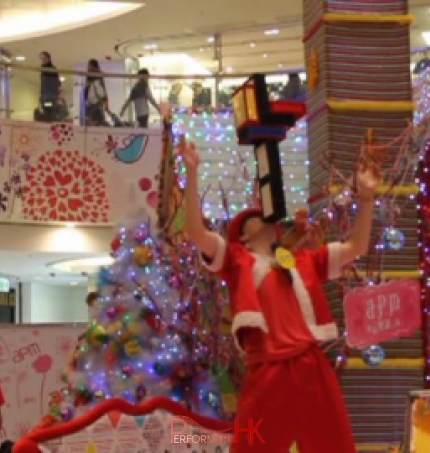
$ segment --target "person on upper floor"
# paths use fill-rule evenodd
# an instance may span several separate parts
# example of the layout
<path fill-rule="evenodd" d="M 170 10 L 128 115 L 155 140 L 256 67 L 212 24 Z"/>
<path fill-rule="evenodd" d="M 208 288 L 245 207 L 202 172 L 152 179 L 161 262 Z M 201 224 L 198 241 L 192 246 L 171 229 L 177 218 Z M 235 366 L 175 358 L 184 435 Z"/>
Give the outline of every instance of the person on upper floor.
<path fill-rule="evenodd" d="M 86 124 L 95 125 L 101 124 L 105 122 L 105 111 L 108 111 L 108 98 L 104 80 L 98 60 L 94 59 L 89 59 L 87 67 L 87 71 L 90 75 L 87 75 L 84 91 L 85 111 L 85 119 Z"/>
<path fill-rule="evenodd" d="M 150 75 L 148 70 L 144 68 L 138 71 L 139 79 L 132 89 L 128 98 L 121 109 L 120 116 L 122 117 L 132 101 L 134 104 L 135 114 L 139 127 L 146 128 L 148 127 L 149 115 L 149 104 L 151 104 L 158 112 L 161 116 L 161 109 L 154 98 L 149 85 L 149 77 Z"/>
<path fill-rule="evenodd" d="M 306 90 L 300 78 L 299 74 L 293 73 L 289 75 L 288 81 L 281 93 L 281 99 L 297 101 L 302 101 L 306 100 Z"/>
<path fill-rule="evenodd" d="M 40 90 L 40 101 L 42 104 L 47 102 L 51 102 L 53 103 L 57 101 L 58 96 L 61 84 L 60 78 L 57 69 L 53 63 L 50 53 L 46 51 L 42 51 L 39 56 L 41 63 Z"/>

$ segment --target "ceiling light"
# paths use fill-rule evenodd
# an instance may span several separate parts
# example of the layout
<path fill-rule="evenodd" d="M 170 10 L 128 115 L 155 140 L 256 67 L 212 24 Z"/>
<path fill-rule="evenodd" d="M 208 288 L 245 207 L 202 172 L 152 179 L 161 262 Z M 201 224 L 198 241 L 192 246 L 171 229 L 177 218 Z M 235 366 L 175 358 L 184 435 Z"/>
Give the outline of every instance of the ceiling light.
<path fill-rule="evenodd" d="M 32 6 L 28 11 L 24 10 L 18 14 L 10 14 L 0 18 L 0 38 L 3 44 L 8 41 L 15 41 L 17 37 L 24 38 L 34 37 L 44 35 L 48 32 L 69 30 L 84 25 L 89 25 L 103 19 L 113 18 L 123 13 L 129 12 L 143 6 L 140 4 L 119 2 L 82 2 L 78 5 L 69 1 L 70 2 L 55 2 L 62 5 L 47 9 L 42 6 L 36 8 Z M 45 2 L 29 2 L 36 4 L 47 3 Z"/>
<path fill-rule="evenodd" d="M 63 82 L 67 79 L 63 76 L 60 76 L 60 81 Z M 72 223 L 71 225 L 67 225 L 68 228 L 73 228 L 74 226 Z"/>
<path fill-rule="evenodd" d="M 147 50 L 151 50 L 159 48 L 157 47 L 159 46 L 155 43 L 150 43 L 145 45 L 144 44 L 144 48 Z"/>
<path fill-rule="evenodd" d="M 255 48 L 256 47 L 256 43 L 254 42 L 250 42 L 249 45 L 251 48 Z"/>
<path fill-rule="evenodd" d="M 76 286 L 80 283 L 76 281 L 73 281 L 69 283 L 71 284 L 69 285 L 74 286 Z"/>
<path fill-rule="evenodd" d="M 233 68 L 231 67 L 227 67 L 226 70 L 227 73 L 232 73 L 233 72 Z"/>
<path fill-rule="evenodd" d="M 17 55 L 16 57 L 15 55 L 15 60 L 18 61 L 25 61 L 26 59 L 26 57 L 22 55 Z"/>
<path fill-rule="evenodd" d="M 281 63 L 279 63 L 278 66 L 278 68 L 283 68 L 283 64 Z"/>
<path fill-rule="evenodd" d="M 204 52 L 205 50 L 202 46 L 199 50 L 200 52 Z"/>
<path fill-rule="evenodd" d="M 265 53 L 261 56 L 264 58 L 267 58 L 268 55 Z"/>
<path fill-rule="evenodd" d="M 207 42 L 212 43 L 215 41 L 215 38 L 212 36 L 207 38 Z"/>
<path fill-rule="evenodd" d="M 265 30 L 264 34 L 269 36 L 271 35 L 275 35 L 279 34 L 279 29 L 267 29 L 269 30 Z"/>
<path fill-rule="evenodd" d="M 424 31 L 423 33 L 422 31 L 422 36 L 427 45 L 430 46 L 430 31 Z"/>

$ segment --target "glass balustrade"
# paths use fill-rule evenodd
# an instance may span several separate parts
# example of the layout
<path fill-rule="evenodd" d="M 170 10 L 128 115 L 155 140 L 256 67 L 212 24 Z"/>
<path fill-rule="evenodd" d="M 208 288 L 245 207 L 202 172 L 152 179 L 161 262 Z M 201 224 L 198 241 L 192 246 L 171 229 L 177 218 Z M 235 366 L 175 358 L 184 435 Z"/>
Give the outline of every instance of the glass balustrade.
<path fill-rule="evenodd" d="M 31 192 L 25 165 L 38 175 L 41 156 L 54 152 L 52 134 L 57 134 L 58 124 L 67 125 L 74 139 L 60 140 L 56 146 L 65 154 L 71 146 L 90 159 L 95 159 L 113 179 L 106 182 L 108 189 L 116 178 L 126 181 L 135 180 L 137 187 L 142 175 L 134 174 L 134 166 L 124 166 L 120 154 L 136 136 L 143 137 L 142 148 L 154 156 L 153 173 L 157 170 L 161 149 L 161 118 L 158 107 L 170 106 L 174 113 L 174 132 L 194 141 L 201 155 L 200 178 L 200 191 L 204 193 L 203 208 L 206 217 L 219 219 L 234 214 L 251 202 L 255 172 L 254 151 L 252 146 L 238 146 L 232 109 L 232 93 L 248 78 L 244 75 L 219 77 L 195 76 L 151 76 L 148 83 L 155 105 L 149 105 L 149 119 L 147 132 L 139 127 L 133 103 L 123 109 L 124 104 L 138 79 L 135 75 L 103 72 L 103 78 L 108 100 L 104 105 L 102 119 L 91 121 L 85 101 L 87 86 L 87 74 L 79 67 L 71 71 L 59 70 L 61 89 L 56 99 L 40 99 L 40 69 L 16 64 L 2 67 L 3 80 L 7 81 L 8 97 L 2 98 L 2 136 L 0 144 L 21 160 L 24 199 L 11 192 L 7 194 L 6 210 L 0 209 L 0 220 L 38 220 L 28 205 Z M 305 206 L 308 193 L 308 162 L 306 128 L 306 121 L 299 121 L 280 145 L 280 152 L 288 212 L 294 212 L 296 208 Z M 275 100 L 286 97 L 298 99 L 303 95 L 303 86 L 295 92 L 290 89 L 288 74 L 273 74 L 266 77 L 270 98 Z M 123 200 L 120 204 L 125 206 L 129 190 L 126 184 L 112 195 L 112 199 L 122 194 Z M 10 162 L 6 161 L 7 173 L 13 174 L 18 163 L 11 158 Z M 109 209 L 104 221 L 110 221 L 118 215 Z M 148 195 L 147 204 L 154 203 L 155 192 Z M 40 216 L 40 220 L 54 220 L 48 214 Z M 150 177 L 153 187 L 157 184 L 151 173 Z M 103 219 L 88 219 L 90 221 L 103 223 Z M 14 182 L 6 178 L 6 188 Z M 179 161 L 177 171 L 180 176 L 181 169 Z M 117 163 L 108 162 L 113 157 Z M 145 175 L 149 171 L 146 163 Z"/>
<path fill-rule="evenodd" d="M 52 93 L 41 100 L 41 77 L 40 68 L 16 64 L 1 66 L 1 103 L 2 117 L 16 120 L 50 122 L 61 120 L 81 125 L 88 123 L 86 116 L 88 93 L 88 76 L 82 66 L 77 70 L 58 70 L 61 84 L 57 97 Z M 247 76 L 231 74 L 217 77 L 196 75 L 170 75 L 164 76 L 152 75 L 149 80 L 149 88 L 157 105 L 168 103 L 176 112 L 204 112 L 231 108 L 231 96 L 235 89 L 245 81 Z M 131 91 L 139 79 L 137 75 L 107 72 L 103 71 L 102 77 L 107 98 L 104 121 L 92 122 L 101 125 L 110 125 L 120 116 L 121 110 Z M 286 97 L 297 99 L 304 96 L 304 86 L 292 91 L 289 85 L 289 75 L 280 73 L 266 76 L 271 98 L 275 99 Z M 132 102 L 121 117 L 121 122 L 129 126 L 138 126 Z M 150 104 L 150 125 L 159 123 L 160 117 L 156 108 Z M 118 70 L 124 67 L 119 63 Z"/>

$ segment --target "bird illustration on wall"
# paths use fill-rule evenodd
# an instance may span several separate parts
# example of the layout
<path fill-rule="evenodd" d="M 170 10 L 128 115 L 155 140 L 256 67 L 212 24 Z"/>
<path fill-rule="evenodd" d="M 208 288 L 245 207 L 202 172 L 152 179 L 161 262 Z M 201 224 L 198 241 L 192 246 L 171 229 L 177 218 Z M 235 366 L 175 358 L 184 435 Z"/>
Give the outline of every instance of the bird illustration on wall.
<path fill-rule="evenodd" d="M 145 150 L 148 140 L 148 136 L 144 134 L 137 134 L 135 135 L 131 135 L 126 145 L 122 147 L 116 147 L 113 152 L 114 157 L 119 161 L 123 163 L 128 164 L 134 163 L 139 160 L 142 156 Z"/>

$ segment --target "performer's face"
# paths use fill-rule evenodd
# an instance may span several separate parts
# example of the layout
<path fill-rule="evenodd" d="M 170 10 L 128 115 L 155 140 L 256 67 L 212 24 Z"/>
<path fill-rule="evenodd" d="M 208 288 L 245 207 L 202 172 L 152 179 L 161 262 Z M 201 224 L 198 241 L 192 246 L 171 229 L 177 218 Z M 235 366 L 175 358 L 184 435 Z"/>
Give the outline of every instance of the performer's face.
<path fill-rule="evenodd" d="M 251 217 L 244 223 L 243 228 L 243 233 L 241 237 L 241 242 L 250 245 L 257 242 L 261 244 L 266 244 L 270 246 L 272 243 L 276 242 L 277 238 L 276 230 L 273 224 L 267 224 L 259 217 Z"/>

